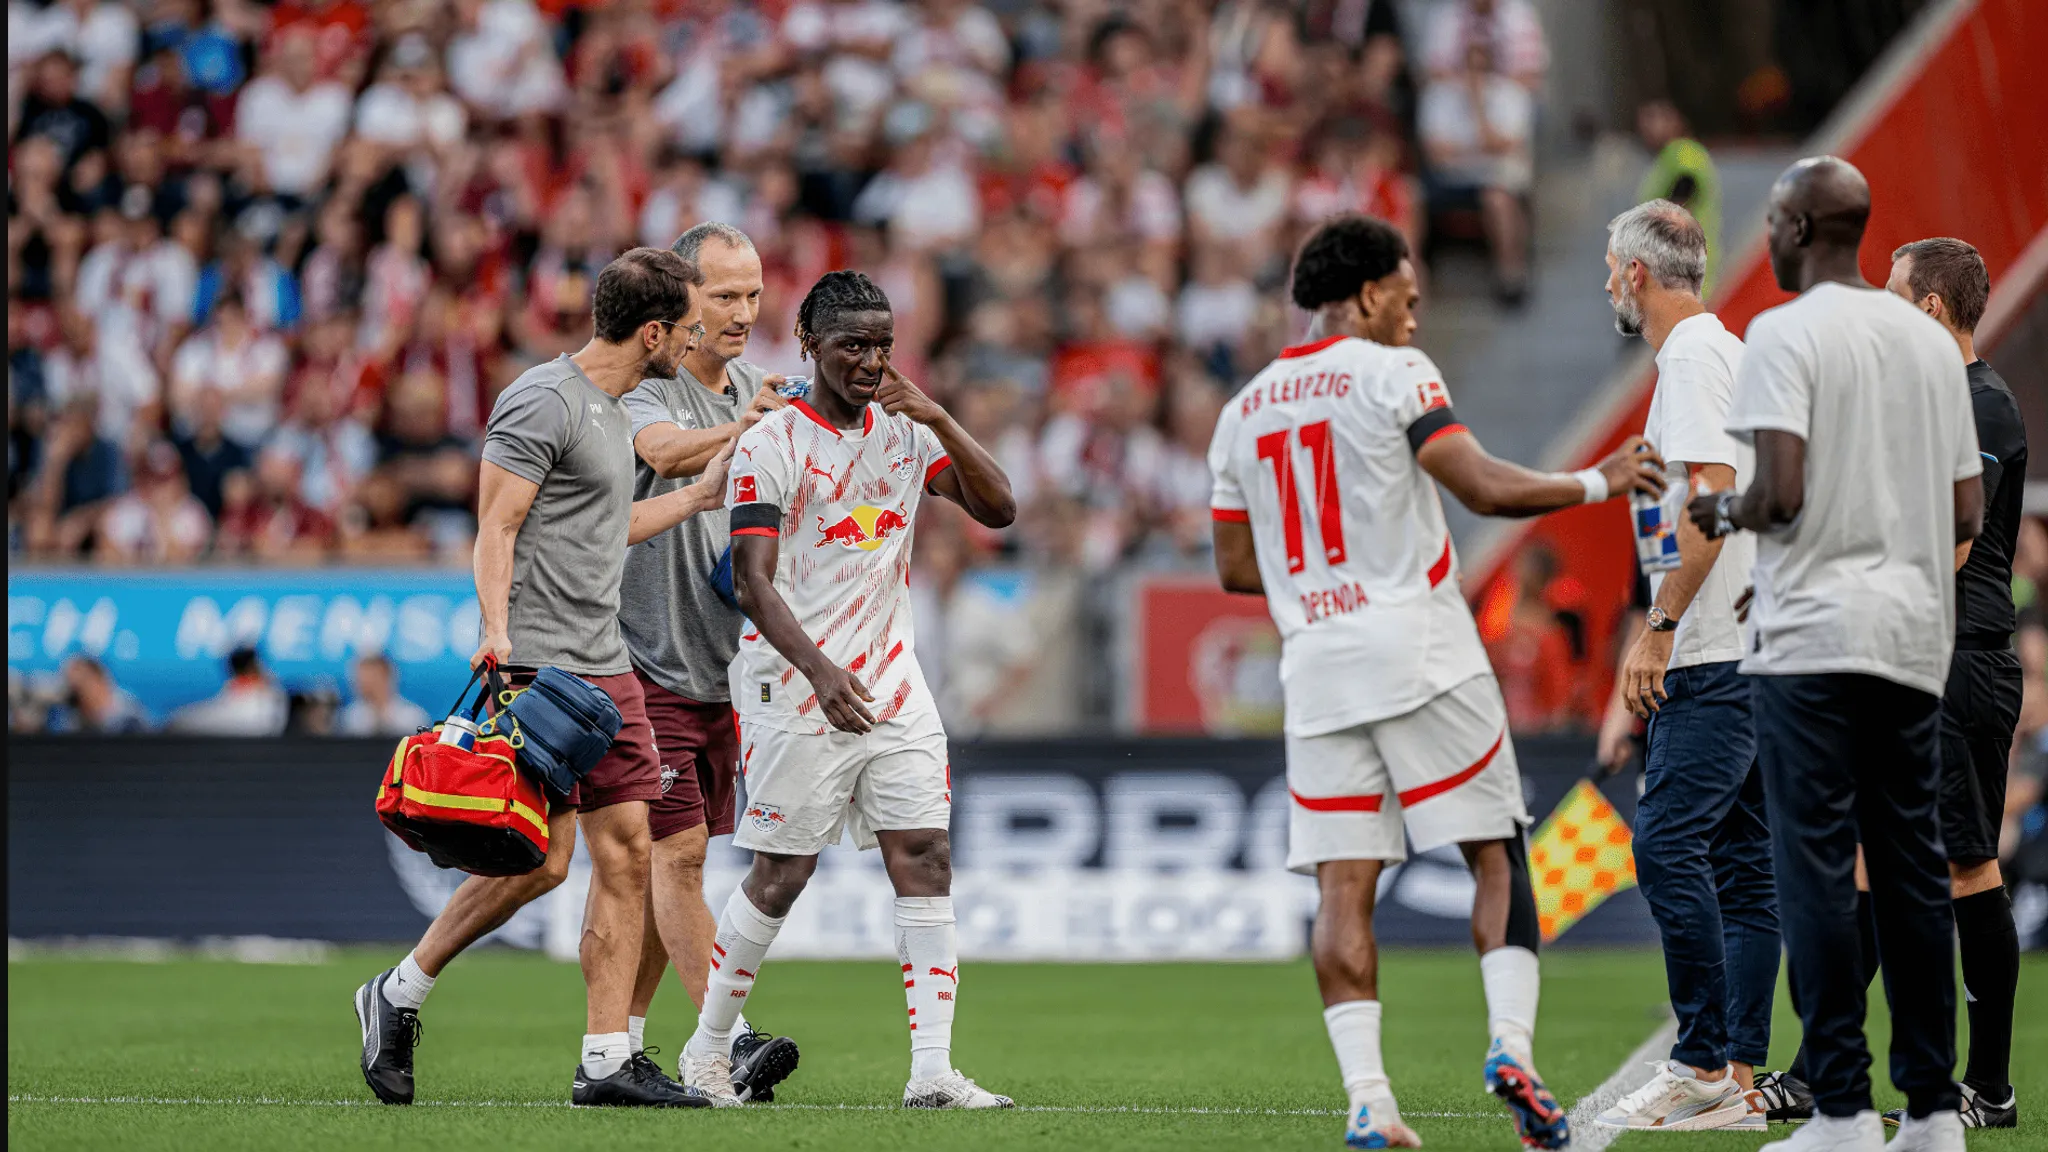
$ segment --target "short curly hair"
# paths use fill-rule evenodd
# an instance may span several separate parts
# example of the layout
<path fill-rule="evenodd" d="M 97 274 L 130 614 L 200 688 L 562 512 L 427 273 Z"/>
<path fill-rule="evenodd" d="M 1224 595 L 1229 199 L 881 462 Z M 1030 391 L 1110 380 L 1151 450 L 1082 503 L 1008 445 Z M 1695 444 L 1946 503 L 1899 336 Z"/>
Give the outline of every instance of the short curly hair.
<path fill-rule="evenodd" d="M 1297 255 L 1291 281 L 1291 297 L 1297 306 L 1309 312 L 1356 295 L 1365 284 L 1393 274 L 1410 254 L 1406 240 L 1393 226 L 1382 220 L 1358 214 L 1346 214 L 1329 219 L 1310 236 Z"/>
<path fill-rule="evenodd" d="M 865 274 L 852 270 L 835 270 L 827 273 L 818 280 L 799 305 L 794 333 L 801 347 L 807 340 L 821 339 L 828 328 L 846 314 L 871 311 L 892 312 L 889 300 L 879 287 Z"/>
<path fill-rule="evenodd" d="M 649 321 L 675 322 L 689 311 L 692 288 L 705 282 L 697 265 L 667 249 L 637 247 L 616 258 L 599 273 L 594 291 L 593 326 L 597 338 L 610 344 L 622 344 L 632 339 L 635 331 Z"/>

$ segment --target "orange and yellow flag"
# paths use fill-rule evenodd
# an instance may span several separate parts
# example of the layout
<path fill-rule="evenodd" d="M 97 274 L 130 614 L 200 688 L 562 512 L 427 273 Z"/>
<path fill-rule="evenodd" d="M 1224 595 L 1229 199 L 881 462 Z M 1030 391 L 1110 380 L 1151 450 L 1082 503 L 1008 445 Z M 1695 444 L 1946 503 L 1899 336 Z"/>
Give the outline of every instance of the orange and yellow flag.
<path fill-rule="evenodd" d="M 1532 881 L 1543 942 L 1552 942 L 1609 897 L 1636 884 L 1631 832 L 1613 807 L 1590 781 L 1581 779 L 1536 832 L 1529 849 Z"/>

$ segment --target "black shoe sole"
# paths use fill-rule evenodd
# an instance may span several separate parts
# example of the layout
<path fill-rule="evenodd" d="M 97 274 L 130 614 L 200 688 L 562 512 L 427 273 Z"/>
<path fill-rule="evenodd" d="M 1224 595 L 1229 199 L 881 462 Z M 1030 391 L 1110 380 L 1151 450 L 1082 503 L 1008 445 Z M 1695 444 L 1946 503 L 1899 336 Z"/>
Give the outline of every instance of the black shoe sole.
<path fill-rule="evenodd" d="M 776 1037 L 765 1042 L 748 1057 L 743 1070 L 736 1072 L 733 1082 L 735 1092 L 741 1101 L 767 1102 L 772 1099 L 773 1089 L 797 1069 L 800 1057 L 798 1046 L 790 1037 Z"/>
<path fill-rule="evenodd" d="M 357 990 L 353 1003 L 362 1036 L 363 1051 L 367 1052 L 374 1010 L 367 1000 L 377 994 L 377 986 L 384 977 L 379 975 Z M 359 1059 L 359 1066 L 367 1086 L 380 1102 L 387 1105 L 410 1105 L 413 1101 L 412 1094 L 401 1095 L 389 1091 L 377 1082 L 366 1059 Z"/>

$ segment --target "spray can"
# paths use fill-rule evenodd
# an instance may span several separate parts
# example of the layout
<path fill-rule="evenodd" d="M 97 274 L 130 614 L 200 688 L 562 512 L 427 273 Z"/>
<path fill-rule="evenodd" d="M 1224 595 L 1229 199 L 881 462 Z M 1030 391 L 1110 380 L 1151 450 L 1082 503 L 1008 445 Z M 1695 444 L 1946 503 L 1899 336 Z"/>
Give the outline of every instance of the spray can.
<path fill-rule="evenodd" d="M 437 743 L 444 745 L 453 745 L 468 751 L 473 751 L 478 737 L 478 728 L 472 720 L 466 717 L 451 715 L 445 720 Z"/>
<path fill-rule="evenodd" d="M 786 377 L 783 383 L 775 388 L 776 393 L 784 398 L 793 400 L 807 397 L 812 390 L 812 380 L 806 376 L 797 375 Z"/>
<path fill-rule="evenodd" d="M 1670 571 L 1679 567 L 1681 562 L 1678 535 L 1679 520 L 1683 515 L 1687 489 L 1683 475 L 1667 471 L 1665 492 L 1660 499 L 1638 491 L 1630 494 L 1630 508 L 1637 556 L 1641 570 L 1646 576 Z"/>

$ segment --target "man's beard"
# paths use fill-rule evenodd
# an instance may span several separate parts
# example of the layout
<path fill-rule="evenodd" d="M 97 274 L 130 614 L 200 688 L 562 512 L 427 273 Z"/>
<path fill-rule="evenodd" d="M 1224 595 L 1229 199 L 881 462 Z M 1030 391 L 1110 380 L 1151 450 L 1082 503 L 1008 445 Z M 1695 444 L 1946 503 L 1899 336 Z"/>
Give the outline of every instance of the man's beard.
<path fill-rule="evenodd" d="M 1642 335 L 1644 322 L 1639 303 L 1624 289 L 1621 299 L 1611 301 L 1615 314 L 1614 325 L 1617 332 L 1626 337 L 1636 337 Z"/>
<path fill-rule="evenodd" d="M 664 359 L 664 353 L 658 351 L 648 359 L 647 370 L 643 373 L 646 377 L 667 379 L 676 377 L 679 373 L 684 354 L 680 351 L 669 354 L 669 359 Z"/>

